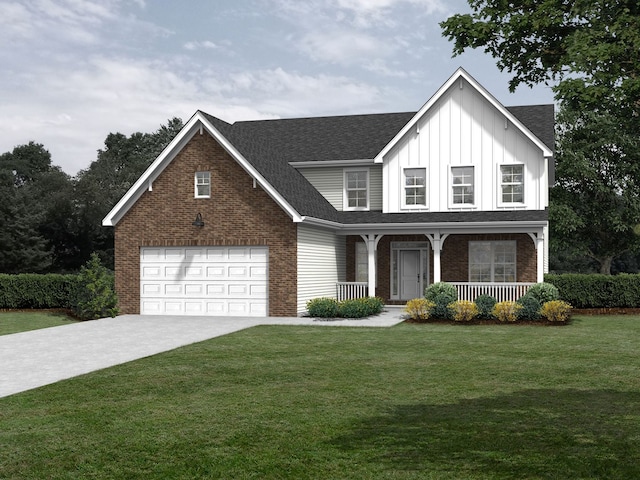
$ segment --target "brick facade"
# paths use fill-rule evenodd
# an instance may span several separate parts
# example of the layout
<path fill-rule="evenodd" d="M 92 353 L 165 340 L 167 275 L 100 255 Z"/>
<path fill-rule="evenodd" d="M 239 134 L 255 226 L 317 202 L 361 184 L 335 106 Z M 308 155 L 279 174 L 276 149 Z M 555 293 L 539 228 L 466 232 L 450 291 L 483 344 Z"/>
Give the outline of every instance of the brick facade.
<path fill-rule="evenodd" d="M 208 133 L 196 133 L 182 150 L 153 183 L 151 191 L 146 191 L 115 226 L 115 255 L 116 285 L 122 313 L 140 313 L 140 246 L 171 246 L 260 245 L 269 247 L 269 316 L 297 316 L 297 228 L 288 215 L 258 186 L 254 187 L 253 180 Z M 211 198 L 194 198 L 194 176 L 196 171 L 211 171 Z M 197 213 L 201 213 L 206 226 L 196 228 L 192 223 Z"/>
<path fill-rule="evenodd" d="M 517 282 L 537 282 L 537 259 L 535 246 L 532 239 L 526 234 L 474 234 L 472 235 L 451 235 L 446 238 L 441 253 L 441 280 L 447 282 L 469 282 L 468 262 L 470 241 L 516 241 L 516 268 Z M 404 235 L 400 236 L 386 235 L 378 243 L 377 258 L 377 278 L 376 295 L 389 302 L 391 294 L 390 278 L 391 274 L 391 242 L 429 242 L 425 235 Z M 355 281 L 355 242 L 362 242 L 362 238 L 358 236 L 348 236 L 347 241 L 347 257 L 346 261 L 347 281 Z M 431 283 L 433 277 L 433 252 L 429 248 L 429 278 Z"/>

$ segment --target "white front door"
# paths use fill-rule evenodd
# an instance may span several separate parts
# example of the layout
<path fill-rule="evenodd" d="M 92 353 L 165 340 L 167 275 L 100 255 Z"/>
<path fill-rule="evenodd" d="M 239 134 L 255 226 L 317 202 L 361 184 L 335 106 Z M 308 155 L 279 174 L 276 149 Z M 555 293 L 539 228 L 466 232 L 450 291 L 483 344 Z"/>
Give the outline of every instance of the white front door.
<path fill-rule="evenodd" d="M 422 295 L 421 289 L 422 281 L 422 266 L 420 250 L 400 250 L 400 267 L 399 271 L 400 283 L 400 298 L 406 300 L 421 297 Z"/>

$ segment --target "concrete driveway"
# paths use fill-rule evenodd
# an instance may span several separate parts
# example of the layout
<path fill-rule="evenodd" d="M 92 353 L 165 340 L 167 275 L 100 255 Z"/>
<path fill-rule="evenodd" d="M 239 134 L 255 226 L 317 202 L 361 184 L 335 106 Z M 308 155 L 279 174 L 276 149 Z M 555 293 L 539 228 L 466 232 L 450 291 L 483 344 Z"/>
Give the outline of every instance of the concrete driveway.
<path fill-rule="evenodd" d="M 149 316 L 129 315 L 84 322 L 8 335 L 0 336 L 0 398 L 94 371 L 174 349 L 259 325 L 300 325 L 333 326 L 390 327 L 402 321 L 400 308 L 388 306 L 382 314 L 370 318 L 354 320 L 320 320 L 309 318 L 297 318 L 201 317 Z"/>

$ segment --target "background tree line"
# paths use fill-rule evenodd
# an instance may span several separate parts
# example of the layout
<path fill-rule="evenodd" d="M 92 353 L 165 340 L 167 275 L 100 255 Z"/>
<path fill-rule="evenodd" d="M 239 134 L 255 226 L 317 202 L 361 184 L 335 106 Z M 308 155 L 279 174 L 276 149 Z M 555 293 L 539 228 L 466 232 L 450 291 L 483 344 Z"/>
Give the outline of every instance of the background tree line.
<path fill-rule="evenodd" d="M 72 178 L 53 164 L 51 156 L 44 145 L 33 142 L 15 147 L 12 151 L 0 155 L 0 273 L 58 273 L 75 272 L 90 259 L 91 253 L 95 252 L 106 267 L 113 269 L 113 228 L 101 227 L 102 219 L 181 129 L 183 124 L 180 118 L 173 118 L 153 133 L 135 133 L 128 137 L 120 133 L 110 133 L 90 166 Z"/>

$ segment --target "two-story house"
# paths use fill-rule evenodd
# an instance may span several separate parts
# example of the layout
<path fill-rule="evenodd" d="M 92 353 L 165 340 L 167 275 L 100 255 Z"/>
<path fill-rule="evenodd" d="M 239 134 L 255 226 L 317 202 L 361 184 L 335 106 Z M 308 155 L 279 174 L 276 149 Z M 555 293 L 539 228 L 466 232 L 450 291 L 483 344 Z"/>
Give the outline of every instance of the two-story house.
<path fill-rule="evenodd" d="M 116 285 L 123 313 L 192 315 L 293 316 L 302 313 L 309 298 L 376 295 L 393 304 L 422 296 L 426 286 L 442 280 L 456 284 L 462 299 L 487 291 L 500 298 L 516 298 L 532 283 L 542 281 L 547 265 L 548 237 L 548 185 L 553 161 L 554 123 L 553 105 L 505 107 L 461 68 L 417 112 L 237 122 L 232 125 L 199 110 L 104 219 L 103 225 L 115 227 Z"/>

